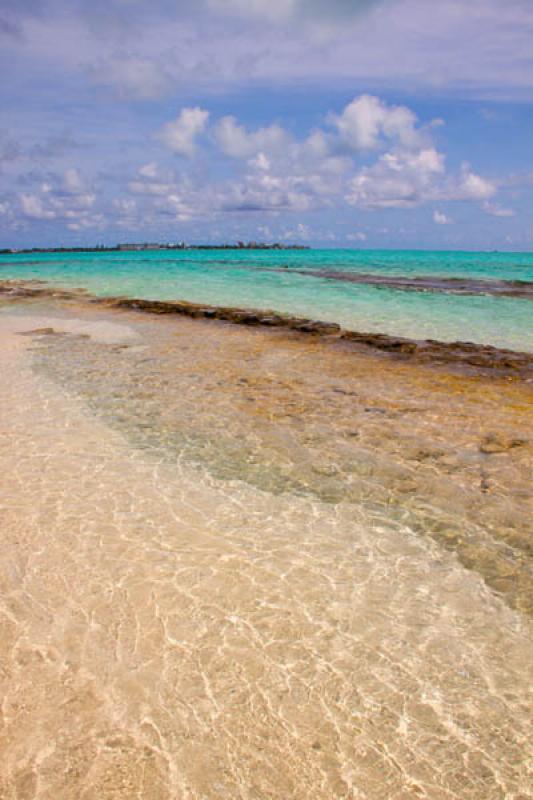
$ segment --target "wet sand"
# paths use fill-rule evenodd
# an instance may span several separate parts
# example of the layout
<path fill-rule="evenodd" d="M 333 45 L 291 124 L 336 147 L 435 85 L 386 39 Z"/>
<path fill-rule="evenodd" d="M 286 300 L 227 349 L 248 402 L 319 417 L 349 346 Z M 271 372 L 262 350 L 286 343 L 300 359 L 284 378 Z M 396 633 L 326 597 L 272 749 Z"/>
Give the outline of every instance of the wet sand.
<path fill-rule="evenodd" d="M 279 329 L 270 330 L 96 306 L 80 298 L 36 298 L 5 305 L 0 317 L 0 437 L 1 513 L 0 600 L 2 691 L 0 794 L 1 798 L 199 798 L 460 798 L 525 800 L 529 795 L 533 751 L 529 742 L 531 639 L 531 387 L 525 379 L 463 374 L 373 352 L 355 352 L 348 344 Z"/>

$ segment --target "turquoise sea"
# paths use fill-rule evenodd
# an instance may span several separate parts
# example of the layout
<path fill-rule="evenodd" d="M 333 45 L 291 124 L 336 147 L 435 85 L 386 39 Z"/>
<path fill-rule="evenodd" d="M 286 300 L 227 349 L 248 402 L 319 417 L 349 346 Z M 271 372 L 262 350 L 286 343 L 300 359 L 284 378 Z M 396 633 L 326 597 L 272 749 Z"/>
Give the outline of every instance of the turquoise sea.
<path fill-rule="evenodd" d="M 530 291 L 533 287 L 533 253 L 485 253 L 481 252 L 321 250 L 286 251 L 266 250 L 220 250 L 13 254 L 0 255 L 0 279 L 39 279 L 66 287 L 83 287 L 98 295 L 123 295 L 166 300 L 178 299 L 220 305 L 269 309 L 335 322 L 351 330 L 388 333 L 407 337 L 470 341 L 519 350 L 533 351 L 533 301 L 525 297 L 494 296 L 490 288 L 504 282 L 519 282 Z M 354 276 L 386 278 L 444 278 L 444 285 L 430 291 L 422 283 L 422 291 L 352 281 Z M 455 294 L 452 277 L 472 282 L 471 294 Z M 333 273 L 333 277 L 324 277 L 323 273 Z"/>

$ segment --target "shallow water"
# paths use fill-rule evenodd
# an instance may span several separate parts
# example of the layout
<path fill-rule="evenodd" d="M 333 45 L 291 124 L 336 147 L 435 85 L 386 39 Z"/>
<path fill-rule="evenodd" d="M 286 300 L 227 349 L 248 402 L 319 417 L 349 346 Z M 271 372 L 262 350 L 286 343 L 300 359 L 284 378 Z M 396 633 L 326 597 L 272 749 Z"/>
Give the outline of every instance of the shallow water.
<path fill-rule="evenodd" d="M 3 676 L 0 796 L 8 798 L 280 798 L 458 798 L 526 800 L 532 753 L 528 735 L 531 645 L 528 533 L 531 451 L 524 435 L 530 415 L 524 385 L 446 375 L 267 332 L 207 322 L 97 311 L 87 305 L 32 303 L 0 314 L 2 528 L 0 615 Z M 521 444 L 496 452 L 483 452 L 485 442 L 521 440 Z M 17 335 L 39 328 L 54 328 L 54 334 Z"/>
<path fill-rule="evenodd" d="M 347 276 L 364 273 L 380 277 L 463 278 L 472 281 L 522 281 L 531 286 L 533 282 L 533 253 L 451 253 L 412 251 L 357 251 L 335 250 L 285 251 L 192 251 L 179 251 L 0 255 L 0 278 L 41 279 L 69 287 L 83 287 L 99 295 L 124 295 L 163 300 L 179 299 L 222 305 L 267 308 L 336 322 L 351 330 L 389 333 L 414 338 L 472 341 L 511 349 L 533 351 L 533 306 L 530 300 L 480 293 L 462 296 L 446 291 L 407 291 L 396 288 L 360 284 L 316 276 L 325 271 Z"/>

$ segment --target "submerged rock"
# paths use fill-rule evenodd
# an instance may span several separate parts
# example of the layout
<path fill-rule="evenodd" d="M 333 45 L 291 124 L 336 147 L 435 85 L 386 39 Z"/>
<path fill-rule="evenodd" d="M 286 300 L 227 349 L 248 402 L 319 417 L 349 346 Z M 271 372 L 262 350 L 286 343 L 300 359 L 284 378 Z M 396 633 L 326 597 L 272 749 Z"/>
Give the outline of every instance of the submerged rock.
<path fill-rule="evenodd" d="M 57 333 L 53 327 L 44 327 L 21 332 L 20 335 L 26 336 L 41 335 L 52 335 Z"/>
<path fill-rule="evenodd" d="M 493 454 L 506 452 L 510 450 L 527 444 L 527 439 L 512 438 L 508 438 L 495 434 L 488 434 L 481 443 L 479 447 L 480 452 L 488 455 Z"/>

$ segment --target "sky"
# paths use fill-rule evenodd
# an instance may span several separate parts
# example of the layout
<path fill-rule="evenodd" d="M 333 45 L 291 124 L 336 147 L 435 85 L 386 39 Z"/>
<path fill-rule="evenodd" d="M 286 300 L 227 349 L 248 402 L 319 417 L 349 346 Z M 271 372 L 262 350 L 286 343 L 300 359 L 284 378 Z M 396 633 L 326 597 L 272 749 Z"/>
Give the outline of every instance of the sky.
<path fill-rule="evenodd" d="M 533 250 L 533 0 L 120 0 L 0 0 L 0 248 L 149 241 L 196 242 L 272 241 L 330 247 Z"/>

